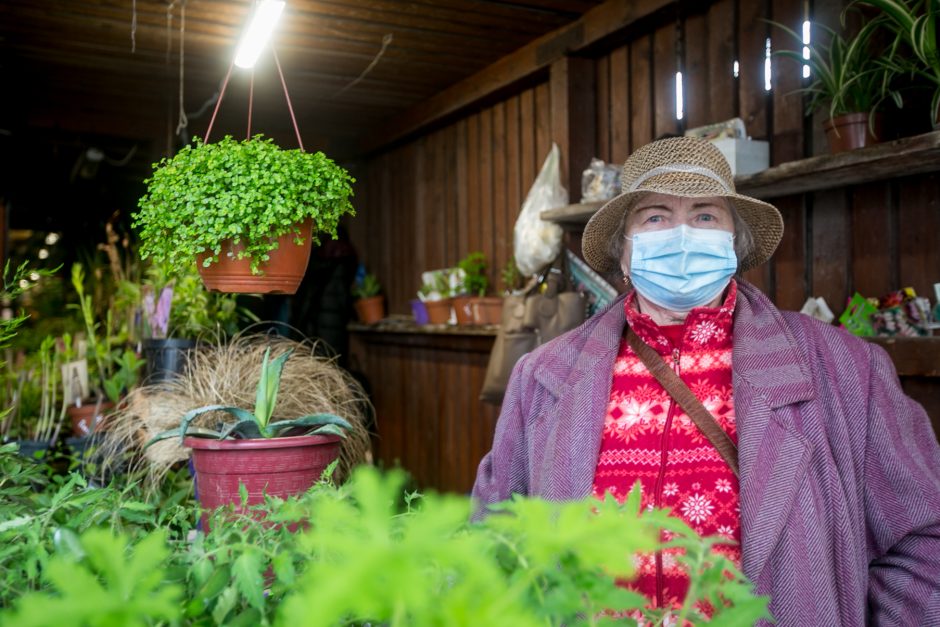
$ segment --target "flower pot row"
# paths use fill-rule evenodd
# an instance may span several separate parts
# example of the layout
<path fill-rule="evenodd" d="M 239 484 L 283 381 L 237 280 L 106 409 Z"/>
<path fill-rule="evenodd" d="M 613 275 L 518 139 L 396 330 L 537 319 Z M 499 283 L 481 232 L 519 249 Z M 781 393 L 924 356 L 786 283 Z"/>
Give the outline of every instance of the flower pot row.
<path fill-rule="evenodd" d="M 499 324 L 501 318 L 502 304 L 502 297 L 479 297 L 460 296 L 452 298 L 426 301 L 412 300 L 412 309 L 415 320 L 418 324 L 446 324 L 450 321 L 452 311 L 458 325 L 490 325 Z"/>

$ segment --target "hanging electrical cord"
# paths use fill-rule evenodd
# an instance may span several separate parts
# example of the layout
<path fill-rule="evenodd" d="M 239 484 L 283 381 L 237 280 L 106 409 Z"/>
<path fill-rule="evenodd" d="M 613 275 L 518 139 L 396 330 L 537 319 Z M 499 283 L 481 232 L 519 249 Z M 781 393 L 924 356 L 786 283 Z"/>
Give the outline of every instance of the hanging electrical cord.
<path fill-rule="evenodd" d="M 389 33 L 383 36 L 381 49 L 379 51 L 370 63 L 359 76 L 344 87 L 335 93 L 331 96 L 335 98 L 341 95 L 359 83 L 376 65 L 385 52 L 388 46 L 393 40 L 393 33 Z"/>

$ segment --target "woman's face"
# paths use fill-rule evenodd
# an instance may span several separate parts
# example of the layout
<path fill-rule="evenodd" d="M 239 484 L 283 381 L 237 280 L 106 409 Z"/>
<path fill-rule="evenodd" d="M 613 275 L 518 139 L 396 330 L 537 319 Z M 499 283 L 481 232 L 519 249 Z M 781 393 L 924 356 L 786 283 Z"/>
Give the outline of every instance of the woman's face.
<path fill-rule="evenodd" d="M 692 198 L 675 196 L 650 192 L 637 203 L 636 207 L 627 219 L 625 235 L 626 240 L 620 262 L 624 275 L 629 275 L 629 264 L 632 252 L 632 235 L 643 232 L 670 229 L 684 224 L 693 228 L 716 229 L 734 233 L 734 225 L 731 211 L 725 199 L 720 197 L 706 197 Z"/>

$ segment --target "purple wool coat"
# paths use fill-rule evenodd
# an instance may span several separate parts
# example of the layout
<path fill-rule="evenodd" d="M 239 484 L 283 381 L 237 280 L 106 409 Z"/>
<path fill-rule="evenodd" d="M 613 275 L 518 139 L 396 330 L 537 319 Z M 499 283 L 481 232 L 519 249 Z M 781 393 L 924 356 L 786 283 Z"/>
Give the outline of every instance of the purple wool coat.
<path fill-rule="evenodd" d="M 940 447 L 923 408 L 902 392 L 892 362 L 881 348 L 801 314 L 779 311 L 759 290 L 740 279 L 734 319 L 733 380 L 739 450 L 743 572 L 756 584 L 757 593 L 771 595 L 770 610 L 780 625 L 867 625 L 940 626 Z M 480 464 L 473 492 L 479 511 L 516 493 L 558 500 L 585 498 L 591 493 L 615 360 L 625 323 L 622 298 L 574 330 L 534 350 L 517 362 L 503 403 L 492 448 Z"/>

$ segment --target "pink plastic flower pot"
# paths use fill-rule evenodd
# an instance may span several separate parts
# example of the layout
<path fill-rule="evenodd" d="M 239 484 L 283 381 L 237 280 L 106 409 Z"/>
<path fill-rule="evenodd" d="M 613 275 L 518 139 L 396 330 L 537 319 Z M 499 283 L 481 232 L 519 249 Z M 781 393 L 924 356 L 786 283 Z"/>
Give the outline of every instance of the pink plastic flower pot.
<path fill-rule="evenodd" d="M 203 509 L 208 511 L 230 504 L 240 505 L 239 485 L 244 484 L 248 494 L 248 505 L 256 505 L 264 502 L 264 495 L 284 497 L 303 493 L 317 481 L 324 469 L 339 456 L 340 438 L 329 434 L 265 439 L 235 440 L 213 440 L 201 438 L 186 438 L 183 445 L 192 449 L 197 495 Z"/>

